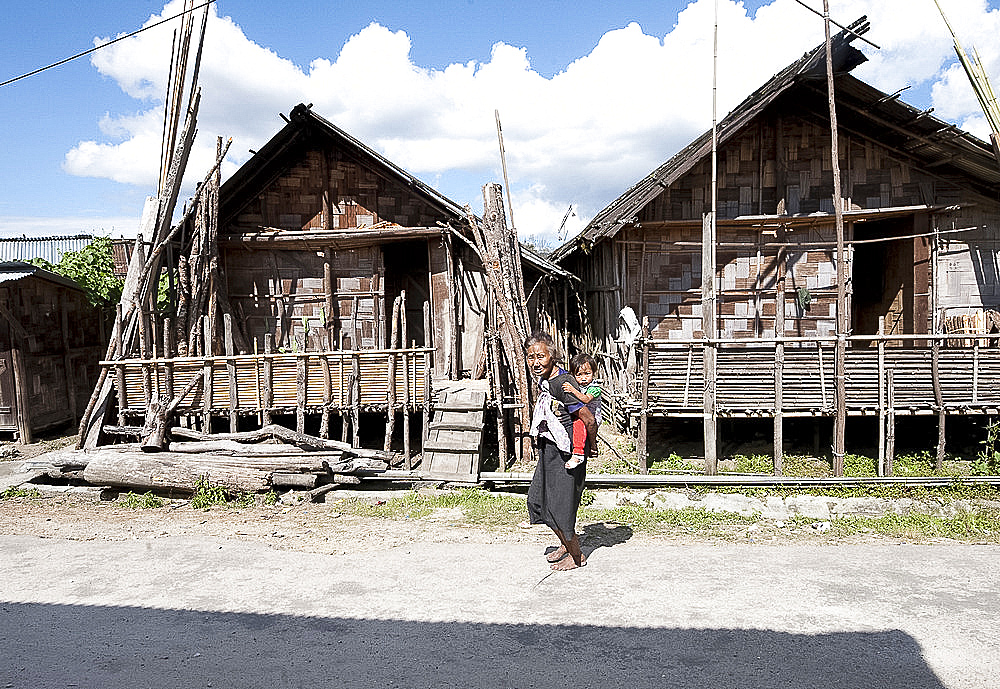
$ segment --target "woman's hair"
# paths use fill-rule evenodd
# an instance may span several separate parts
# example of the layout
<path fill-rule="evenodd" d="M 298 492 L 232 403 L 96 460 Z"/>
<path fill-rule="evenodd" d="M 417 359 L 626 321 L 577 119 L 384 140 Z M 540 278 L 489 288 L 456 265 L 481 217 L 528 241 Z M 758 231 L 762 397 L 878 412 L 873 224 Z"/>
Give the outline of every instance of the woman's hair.
<path fill-rule="evenodd" d="M 569 360 L 570 372 L 575 376 L 584 364 L 587 364 L 596 377 L 598 370 L 598 363 L 592 356 L 586 353 L 578 353 Z"/>
<path fill-rule="evenodd" d="M 534 331 L 526 339 L 524 345 L 525 351 L 535 344 L 542 344 L 546 345 L 553 360 L 557 362 L 562 362 L 562 353 L 555 341 L 549 334 L 543 331 Z"/>

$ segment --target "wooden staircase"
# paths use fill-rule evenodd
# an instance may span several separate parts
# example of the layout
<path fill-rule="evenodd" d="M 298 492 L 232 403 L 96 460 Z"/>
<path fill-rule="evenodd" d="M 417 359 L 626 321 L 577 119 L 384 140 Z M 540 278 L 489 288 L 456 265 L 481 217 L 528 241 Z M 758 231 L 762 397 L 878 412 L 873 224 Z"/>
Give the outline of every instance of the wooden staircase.
<path fill-rule="evenodd" d="M 486 381 L 435 381 L 434 388 L 436 392 L 419 472 L 421 478 L 473 483 L 478 482 L 483 438 L 485 405 L 487 394 Z"/>

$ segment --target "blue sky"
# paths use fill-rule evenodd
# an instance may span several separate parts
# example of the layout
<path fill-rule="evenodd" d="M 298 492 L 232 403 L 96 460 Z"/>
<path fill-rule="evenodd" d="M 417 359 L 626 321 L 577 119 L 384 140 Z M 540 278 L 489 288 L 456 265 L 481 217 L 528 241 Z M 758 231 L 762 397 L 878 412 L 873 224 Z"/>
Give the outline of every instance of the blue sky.
<path fill-rule="evenodd" d="M 589 217 L 710 125 L 711 24 L 713 1 L 618 3 L 545 0 L 345 3 L 295 0 L 280 3 L 218 0 L 207 31 L 202 110 L 196 154 L 189 166 L 188 187 L 207 170 L 217 134 L 235 139 L 223 174 L 230 174 L 283 125 L 278 116 L 299 102 L 313 102 L 317 111 L 457 201 L 481 211 L 480 185 L 501 179 L 492 110 L 502 113 L 517 223 L 521 234 L 555 242 L 554 232 L 568 204 L 578 208 L 568 227 L 577 231 Z M 65 65 L 0 88 L 0 235 L 82 232 L 134 234 L 144 198 L 154 190 L 159 140 L 155 124 L 162 115 L 162 83 L 169 59 L 170 26 L 160 27 Z M 904 99 L 983 135 L 985 129 L 932 0 L 831 1 L 832 16 L 846 23 L 867 12 L 873 24 L 870 36 L 883 50 L 864 49 L 872 61 L 854 73 L 887 92 L 910 84 Z M 179 11 L 181 1 L 107 0 L 100 2 L 7 3 L 0 29 L 0 81 L 22 74 Z M 782 67 L 822 40 L 822 22 L 792 0 L 744 2 L 720 1 L 720 116 Z M 941 0 L 964 43 L 977 46 L 991 75 L 1000 76 L 999 14 L 996 0 Z"/>

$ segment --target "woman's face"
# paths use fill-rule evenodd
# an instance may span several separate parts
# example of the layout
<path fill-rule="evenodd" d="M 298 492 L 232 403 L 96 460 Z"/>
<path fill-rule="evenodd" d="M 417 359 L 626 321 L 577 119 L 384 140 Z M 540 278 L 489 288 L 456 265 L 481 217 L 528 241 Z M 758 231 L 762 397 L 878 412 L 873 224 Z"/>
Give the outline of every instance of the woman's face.
<path fill-rule="evenodd" d="M 539 342 L 531 345 L 528 349 L 526 354 L 526 358 L 528 366 L 533 375 L 540 380 L 549 378 L 554 368 L 555 363 L 548 346 L 544 343 Z"/>

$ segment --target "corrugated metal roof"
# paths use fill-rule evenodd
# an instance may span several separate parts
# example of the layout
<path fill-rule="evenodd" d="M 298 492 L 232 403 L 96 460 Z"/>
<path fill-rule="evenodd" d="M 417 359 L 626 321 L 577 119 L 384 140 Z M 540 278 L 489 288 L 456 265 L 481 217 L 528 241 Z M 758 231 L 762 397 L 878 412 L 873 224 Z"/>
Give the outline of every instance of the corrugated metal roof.
<path fill-rule="evenodd" d="M 39 237 L 0 238 L 0 262 L 15 261 L 24 261 L 35 258 L 41 258 L 53 264 L 57 264 L 66 252 L 78 251 L 89 245 L 94 239 L 93 235 L 86 234 L 69 236 Z"/>
<path fill-rule="evenodd" d="M 56 283 L 77 290 L 83 291 L 82 287 L 71 279 L 20 261 L 0 262 L 0 283 L 14 282 L 30 276 Z"/>

